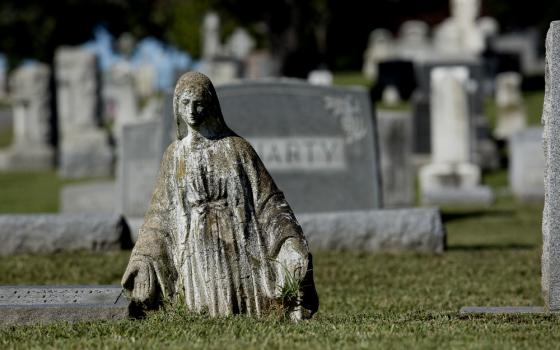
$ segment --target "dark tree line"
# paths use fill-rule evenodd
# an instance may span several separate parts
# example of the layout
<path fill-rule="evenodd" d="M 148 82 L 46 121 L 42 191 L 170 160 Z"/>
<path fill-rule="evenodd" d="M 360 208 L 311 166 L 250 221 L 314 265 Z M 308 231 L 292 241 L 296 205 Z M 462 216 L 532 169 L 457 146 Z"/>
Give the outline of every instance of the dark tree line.
<path fill-rule="evenodd" d="M 151 35 L 176 45 L 197 58 L 200 51 L 200 27 L 203 15 L 209 8 L 219 12 L 222 20 L 222 34 L 224 38 L 238 25 L 244 25 L 258 40 L 259 46 L 269 48 L 282 59 L 284 74 L 299 76 L 323 63 L 332 69 L 359 69 L 369 33 L 375 27 L 384 27 L 396 32 L 401 21 L 420 18 L 433 26 L 449 15 L 448 0 L 304 0 L 113 0 L 1 0 L 0 5 L 0 52 L 8 53 L 10 65 L 14 67 L 22 58 L 34 58 L 51 63 L 55 48 L 63 44 L 78 44 L 90 39 L 95 26 L 101 24 L 116 36 L 127 31 L 139 38 Z M 560 17 L 560 0 L 483 0 L 482 14 L 496 17 L 505 31 L 536 25 L 544 35 L 549 22 Z"/>

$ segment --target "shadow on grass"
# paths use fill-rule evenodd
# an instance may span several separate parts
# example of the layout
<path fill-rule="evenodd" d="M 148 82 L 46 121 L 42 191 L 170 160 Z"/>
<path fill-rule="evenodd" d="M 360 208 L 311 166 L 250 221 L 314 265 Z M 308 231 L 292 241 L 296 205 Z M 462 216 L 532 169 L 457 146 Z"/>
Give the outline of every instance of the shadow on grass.
<path fill-rule="evenodd" d="M 506 217 L 513 216 L 516 212 L 513 210 L 494 210 L 488 209 L 490 210 L 483 210 L 461 211 L 442 211 L 442 219 L 443 223 L 447 223 L 456 220 L 458 220 L 479 217 Z"/>
<path fill-rule="evenodd" d="M 463 245 L 457 245 L 447 246 L 447 251 L 472 251 L 495 250 L 502 250 L 500 251 L 509 250 L 517 250 L 515 251 L 524 250 L 530 250 L 534 249 L 537 245 L 527 244 L 518 244 L 512 243 L 514 244 L 485 244 Z"/>

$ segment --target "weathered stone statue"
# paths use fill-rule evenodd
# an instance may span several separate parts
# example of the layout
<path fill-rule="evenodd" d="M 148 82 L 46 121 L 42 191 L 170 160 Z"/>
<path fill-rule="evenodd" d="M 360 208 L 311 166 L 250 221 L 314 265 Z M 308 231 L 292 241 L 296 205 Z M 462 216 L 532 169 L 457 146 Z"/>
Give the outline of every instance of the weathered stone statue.
<path fill-rule="evenodd" d="M 216 92 L 210 80 L 202 73 L 190 72 L 183 75 L 176 85 L 173 104 L 177 127 L 177 138 L 165 152 L 152 200 L 122 281 L 123 287 L 130 292 L 133 300 L 152 308 L 167 300 L 182 299 L 189 310 L 217 315 L 244 313 L 257 316 L 279 311 L 295 320 L 310 318 L 319 306 L 313 280 L 311 256 L 302 231 L 289 205 L 249 143 L 234 133 L 224 122 Z"/>

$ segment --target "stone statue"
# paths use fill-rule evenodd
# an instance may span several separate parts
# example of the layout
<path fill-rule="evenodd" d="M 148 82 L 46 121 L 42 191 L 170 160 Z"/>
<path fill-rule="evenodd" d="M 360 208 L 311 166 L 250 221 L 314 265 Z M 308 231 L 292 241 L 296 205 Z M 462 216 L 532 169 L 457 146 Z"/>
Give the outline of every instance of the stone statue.
<path fill-rule="evenodd" d="M 238 136 L 225 124 L 214 87 L 206 76 L 197 72 L 188 72 L 180 78 L 175 89 L 173 105 L 177 128 L 177 138 L 165 152 L 152 200 L 121 283 L 134 301 L 148 307 L 154 307 L 168 300 L 183 300 L 187 308 L 195 312 L 208 312 L 211 316 L 242 313 L 259 316 L 279 311 L 293 320 L 310 318 L 318 307 L 318 298 L 314 286 L 311 257 L 304 235 L 290 207 L 254 150 L 246 140 Z"/>

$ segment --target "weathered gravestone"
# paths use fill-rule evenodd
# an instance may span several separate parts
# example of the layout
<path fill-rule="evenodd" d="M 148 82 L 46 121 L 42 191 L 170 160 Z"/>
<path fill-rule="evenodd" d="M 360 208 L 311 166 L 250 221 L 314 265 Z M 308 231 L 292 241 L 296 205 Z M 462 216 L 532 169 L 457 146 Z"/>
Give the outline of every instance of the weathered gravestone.
<path fill-rule="evenodd" d="M 74 286 L 50 286 L 0 286 L 0 325 L 8 325 L 42 323 L 50 323 L 59 321 L 74 322 L 78 321 L 111 320 L 121 319 L 129 317 L 130 302 L 124 295 L 121 286 L 92 285 Z"/>
<path fill-rule="evenodd" d="M 532 306 L 518 307 L 464 307 L 460 310 L 460 314 L 506 314 L 531 313 L 540 314 L 560 311 L 560 140 L 557 136 L 560 131 L 560 21 L 553 21 L 550 26 L 546 39 L 545 97 L 544 101 L 542 121 L 544 125 L 543 140 L 544 145 L 545 167 L 544 177 L 545 199 L 542 224 L 543 244 L 541 266 L 542 279 L 541 284 L 545 307 L 539 307 Z"/>
<path fill-rule="evenodd" d="M 471 161 L 471 145 L 467 88 L 468 76 L 467 68 L 460 66 L 456 67 L 439 67 L 432 70 L 431 97 L 431 122 L 432 160 L 430 164 L 421 168 L 419 176 L 423 202 L 433 204 L 479 202 L 488 204 L 493 201 L 493 195 L 490 188 L 479 185 L 481 176 L 479 167 Z"/>
<path fill-rule="evenodd" d="M 117 180 L 120 199 L 119 203 L 121 212 L 126 216 L 135 217 L 143 217 L 148 207 L 160 164 L 163 152 L 170 142 L 169 138 L 164 140 L 164 126 L 161 120 L 155 120 L 153 121 L 146 121 L 124 125 L 122 132 L 122 141 L 119 147 L 119 166 L 117 176 Z"/>
<path fill-rule="evenodd" d="M 402 112 L 383 110 L 377 110 L 377 120 L 379 143 L 384 207 L 388 208 L 401 207 L 409 207 L 413 205 L 415 192 L 414 189 L 414 174 L 412 166 L 412 120 L 409 112 Z"/>
<path fill-rule="evenodd" d="M 107 133 L 99 127 L 99 107 L 96 59 L 94 53 L 82 48 L 62 47 L 57 50 L 55 56 L 57 95 L 57 102 L 59 133 L 59 161 L 60 165 L 59 172 L 62 177 L 67 178 L 94 177 L 110 176 L 112 172 L 112 151 L 109 145 Z"/>
<path fill-rule="evenodd" d="M 175 137 L 175 130 L 172 107 L 172 93 L 166 93 L 164 100 L 164 107 L 162 112 L 159 107 L 154 119 L 139 121 L 123 125 L 121 141 L 118 146 L 117 181 L 116 185 L 117 189 L 116 194 L 118 198 L 115 205 L 118 211 L 126 217 L 131 229 L 133 239 L 135 239 L 150 201 L 164 151 Z"/>
<path fill-rule="evenodd" d="M 51 143 L 52 120 L 51 115 L 51 95 L 49 87 L 50 73 L 49 67 L 44 64 L 34 64 L 18 68 L 14 73 L 11 80 L 13 101 L 13 111 L 14 141 L 8 150 L 0 153 L 0 169 L 7 170 L 27 170 L 50 169 L 54 164 L 54 148 Z"/>
<path fill-rule="evenodd" d="M 223 113 L 232 129 L 251 143 L 278 185 L 286 195 L 296 213 L 370 209 L 382 207 L 381 194 L 381 183 L 375 124 L 366 90 L 358 88 L 349 88 L 314 86 L 299 81 L 283 79 L 275 81 L 260 81 L 226 85 L 217 88 Z"/>
<path fill-rule="evenodd" d="M 543 147 L 542 139 L 543 129 L 540 127 L 533 127 L 516 133 L 510 138 L 509 147 L 510 151 L 509 172 L 509 181 L 512 191 L 517 198 L 525 202 L 536 201 L 542 201 L 544 197 L 544 185 L 543 181 L 545 165 L 545 159 L 542 151 Z"/>

